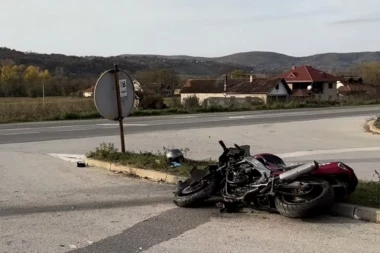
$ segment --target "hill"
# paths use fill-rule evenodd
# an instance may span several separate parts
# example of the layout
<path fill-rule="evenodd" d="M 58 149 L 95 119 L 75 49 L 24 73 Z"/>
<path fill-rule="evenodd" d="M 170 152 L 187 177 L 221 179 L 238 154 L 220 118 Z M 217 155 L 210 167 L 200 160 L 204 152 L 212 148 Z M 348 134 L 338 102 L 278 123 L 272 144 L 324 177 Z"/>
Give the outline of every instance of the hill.
<path fill-rule="evenodd" d="M 319 54 L 303 57 L 295 57 L 277 53 L 269 52 L 246 52 L 244 53 L 239 53 L 222 57 L 214 58 L 212 59 L 216 62 L 223 63 L 238 63 L 243 65 L 252 67 L 258 71 L 267 70 L 282 71 L 289 68 L 294 65 L 310 65 L 316 68 L 331 72 L 336 71 L 344 71 L 354 67 L 360 64 L 375 61 L 380 61 L 380 52 L 367 52 L 345 53 L 331 53 Z"/>
<path fill-rule="evenodd" d="M 175 57 L 144 56 L 134 55 L 128 55 L 112 57 L 86 56 L 87 57 L 70 56 L 59 54 L 45 54 L 21 52 L 7 48 L 0 48 L 0 61 L 11 59 L 16 65 L 33 65 L 44 69 L 48 69 L 52 74 L 58 70 L 67 77 L 84 77 L 97 76 L 104 71 L 113 67 L 113 63 L 117 63 L 121 69 L 122 68 L 133 74 L 139 71 L 162 69 L 173 69 L 178 75 L 205 76 L 216 76 L 237 69 L 249 70 L 249 67 L 238 64 L 234 64 L 219 62 L 208 60 L 200 60 L 190 57 L 181 56 Z"/>
<path fill-rule="evenodd" d="M 139 71 L 151 70 L 168 68 L 173 70 L 182 77 L 201 76 L 218 76 L 236 69 L 242 70 L 255 73 L 280 73 L 294 65 L 302 65 L 307 64 L 319 69 L 331 72 L 348 71 L 361 63 L 365 63 L 373 61 L 380 61 L 380 52 L 333 53 L 318 54 L 304 57 L 297 57 L 271 52 L 262 52 L 256 51 L 239 53 L 221 57 L 212 58 L 181 55 L 174 55 L 170 56 L 160 55 L 126 54 L 113 57 L 85 56 L 87 57 L 70 56 L 59 54 L 43 54 L 22 52 L 6 48 L 0 48 L 0 60 L 11 59 L 17 64 L 31 65 L 35 65 L 48 70 L 53 74 L 57 69 L 64 71 L 64 75 L 71 77 L 92 77 L 97 76 L 106 69 L 112 68 L 114 63 L 118 63 L 121 68 L 125 69 L 133 74 Z"/>
<path fill-rule="evenodd" d="M 273 52 L 267 52 L 253 51 L 251 52 L 244 52 L 215 58 L 199 57 L 179 55 L 175 56 L 155 55 L 122 55 L 129 57 L 144 57 L 147 59 L 164 59 L 171 60 L 169 59 L 195 61 L 210 61 L 223 64 L 241 65 L 254 72 L 273 73 L 282 72 L 289 69 L 291 66 L 310 65 L 319 69 L 331 72 L 344 71 L 348 71 L 353 68 L 357 67 L 361 63 L 366 63 L 376 61 L 380 61 L 380 52 L 364 52 L 342 53 L 329 53 L 319 54 L 302 57 L 296 57 Z"/>

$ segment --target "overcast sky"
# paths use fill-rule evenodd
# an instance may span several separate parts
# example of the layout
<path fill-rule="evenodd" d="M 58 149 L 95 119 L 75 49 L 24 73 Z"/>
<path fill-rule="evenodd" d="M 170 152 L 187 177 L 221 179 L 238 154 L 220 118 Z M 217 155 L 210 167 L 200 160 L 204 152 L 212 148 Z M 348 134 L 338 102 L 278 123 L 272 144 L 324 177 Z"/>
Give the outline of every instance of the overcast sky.
<path fill-rule="evenodd" d="M 107 56 L 127 53 L 136 54 L 183 54 L 197 56 L 218 56 L 247 51 L 271 51 L 297 56 L 329 52 L 378 51 L 380 46 L 380 0 L 223 0 L 45 0 L 0 0 L 0 46 L 13 48 L 17 50 L 44 53 L 60 53 L 74 55 L 96 55 Z"/>

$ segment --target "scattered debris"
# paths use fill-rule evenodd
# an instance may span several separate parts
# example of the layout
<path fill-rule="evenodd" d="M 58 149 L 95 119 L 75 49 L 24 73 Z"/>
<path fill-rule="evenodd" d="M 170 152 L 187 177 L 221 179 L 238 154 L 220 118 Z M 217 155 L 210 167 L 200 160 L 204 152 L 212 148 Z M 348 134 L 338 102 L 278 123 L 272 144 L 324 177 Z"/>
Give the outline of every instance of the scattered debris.
<path fill-rule="evenodd" d="M 78 247 L 75 245 L 70 245 L 68 246 L 72 249 L 76 249 Z"/>
<path fill-rule="evenodd" d="M 181 166 L 181 164 L 177 162 L 172 162 L 171 164 L 171 168 L 177 168 Z"/>
<path fill-rule="evenodd" d="M 77 167 L 86 167 L 86 166 L 85 162 L 82 161 L 78 161 L 77 163 Z"/>

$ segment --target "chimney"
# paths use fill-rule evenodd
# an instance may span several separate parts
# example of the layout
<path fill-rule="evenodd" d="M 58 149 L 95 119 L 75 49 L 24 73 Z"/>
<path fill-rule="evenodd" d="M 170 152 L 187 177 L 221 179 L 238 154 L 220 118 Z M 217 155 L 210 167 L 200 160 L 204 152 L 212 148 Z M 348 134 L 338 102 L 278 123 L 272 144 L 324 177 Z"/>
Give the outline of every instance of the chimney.
<path fill-rule="evenodd" d="M 292 70 L 296 69 L 296 66 L 292 66 Z"/>
<path fill-rule="evenodd" d="M 253 80 L 253 75 L 250 75 L 250 81 L 252 84 Z"/>

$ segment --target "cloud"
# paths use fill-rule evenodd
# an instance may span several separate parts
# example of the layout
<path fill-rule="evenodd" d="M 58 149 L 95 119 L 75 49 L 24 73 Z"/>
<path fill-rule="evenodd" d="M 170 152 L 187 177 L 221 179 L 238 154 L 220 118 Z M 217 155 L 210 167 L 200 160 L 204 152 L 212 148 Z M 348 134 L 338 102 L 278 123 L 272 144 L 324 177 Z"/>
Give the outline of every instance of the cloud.
<path fill-rule="evenodd" d="M 330 23 L 330 24 L 337 25 L 345 25 L 352 24 L 369 23 L 380 22 L 380 17 L 376 17 L 378 18 L 366 18 L 348 19 L 335 21 Z"/>

